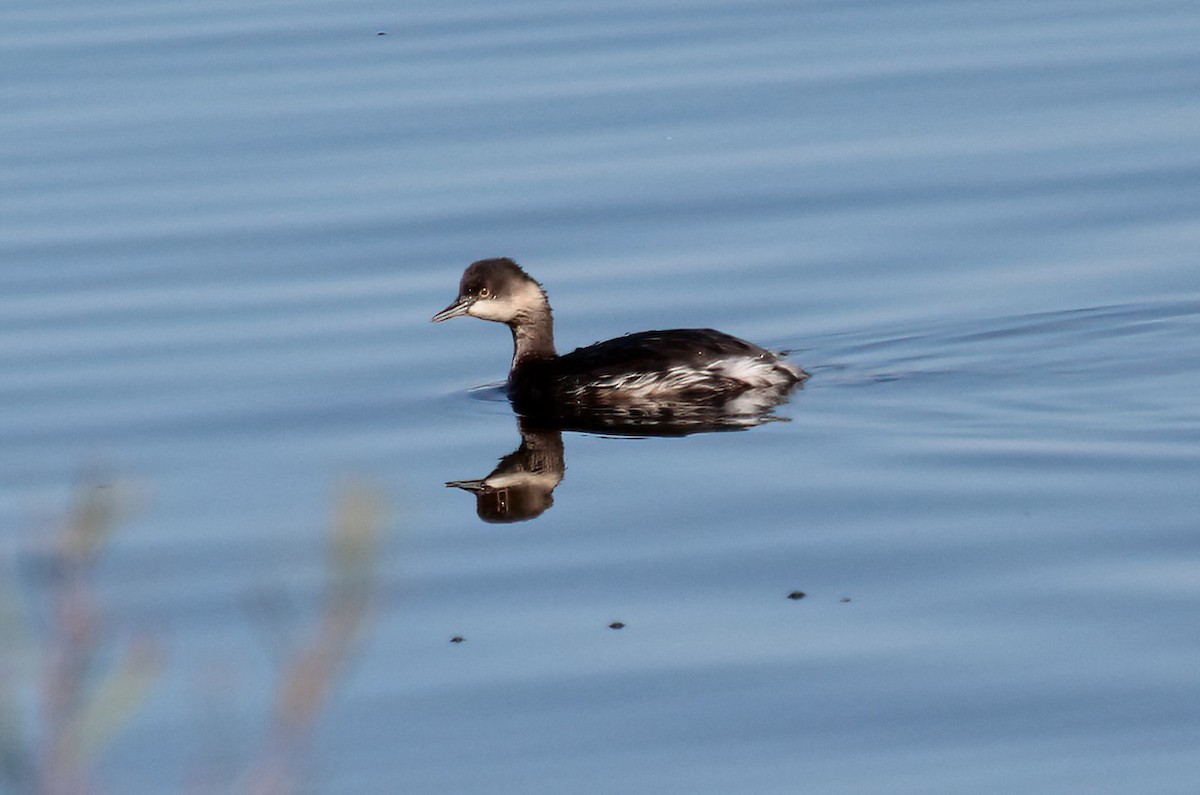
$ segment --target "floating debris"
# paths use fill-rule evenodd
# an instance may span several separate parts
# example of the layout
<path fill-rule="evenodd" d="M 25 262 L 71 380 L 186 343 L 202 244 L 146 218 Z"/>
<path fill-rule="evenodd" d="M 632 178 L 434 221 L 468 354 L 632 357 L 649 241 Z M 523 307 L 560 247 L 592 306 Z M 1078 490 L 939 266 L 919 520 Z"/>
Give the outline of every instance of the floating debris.
<path fill-rule="evenodd" d="M 614 621 L 607 626 L 611 629 L 619 630 L 627 626 L 622 622 L 618 621 Z"/>
<path fill-rule="evenodd" d="M 806 593 L 802 591 L 791 591 L 787 596 L 788 599 L 793 600 L 798 600 L 802 599 L 806 597 Z"/>
<path fill-rule="evenodd" d="M 451 643 L 458 644 L 463 643 L 465 639 L 463 636 L 455 635 L 450 640 Z"/>

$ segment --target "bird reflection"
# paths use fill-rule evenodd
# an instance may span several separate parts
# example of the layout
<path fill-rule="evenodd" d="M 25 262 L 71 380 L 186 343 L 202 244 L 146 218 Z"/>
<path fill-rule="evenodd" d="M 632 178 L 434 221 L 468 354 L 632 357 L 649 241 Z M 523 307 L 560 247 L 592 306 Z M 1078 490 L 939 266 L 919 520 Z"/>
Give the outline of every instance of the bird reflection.
<path fill-rule="evenodd" d="M 478 518 L 489 523 L 510 523 L 530 520 L 539 516 L 553 505 L 553 492 L 562 479 L 566 469 L 562 431 L 581 431 L 610 436 L 661 437 L 746 429 L 771 421 L 787 421 L 772 414 L 775 408 L 787 400 L 790 388 L 749 390 L 727 400 L 705 401 L 664 400 L 626 400 L 611 406 L 582 405 L 568 402 L 548 408 L 544 405 L 528 406 L 514 400 L 521 445 L 502 459 L 491 473 L 481 479 L 449 481 L 445 485 L 474 493 Z"/>
<path fill-rule="evenodd" d="M 562 479 L 565 468 L 562 434 L 560 429 L 538 429 L 524 419 L 518 419 L 518 427 L 522 440 L 518 449 L 502 458 L 496 468 L 483 479 L 450 481 L 445 486 L 458 488 L 475 493 L 477 514 L 483 521 L 491 523 L 510 523 L 536 518 L 553 504 L 553 491 Z"/>
<path fill-rule="evenodd" d="M 652 437 L 682 436 L 698 433 L 747 429 L 771 421 L 785 421 L 771 414 L 775 408 L 786 401 L 794 385 L 745 390 L 732 396 L 714 395 L 707 399 L 689 399 L 681 397 L 639 397 L 623 396 L 609 403 L 564 401 L 553 403 L 525 403 L 518 399 L 511 401 L 517 413 L 533 426 L 616 436 Z"/>

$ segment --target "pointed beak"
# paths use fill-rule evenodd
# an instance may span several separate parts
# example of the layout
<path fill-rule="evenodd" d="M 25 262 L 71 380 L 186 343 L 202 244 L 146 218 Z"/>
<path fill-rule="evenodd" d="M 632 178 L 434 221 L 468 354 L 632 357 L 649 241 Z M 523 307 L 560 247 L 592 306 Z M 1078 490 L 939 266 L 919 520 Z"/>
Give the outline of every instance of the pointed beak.
<path fill-rule="evenodd" d="M 452 304 L 432 317 L 430 322 L 439 322 L 467 314 L 468 310 L 474 302 L 473 299 L 466 297 L 461 297 Z"/>
<path fill-rule="evenodd" d="M 462 490 L 479 493 L 487 488 L 485 480 L 467 480 L 465 481 L 452 481 L 444 483 L 447 488 L 452 487 L 462 489 Z"/>

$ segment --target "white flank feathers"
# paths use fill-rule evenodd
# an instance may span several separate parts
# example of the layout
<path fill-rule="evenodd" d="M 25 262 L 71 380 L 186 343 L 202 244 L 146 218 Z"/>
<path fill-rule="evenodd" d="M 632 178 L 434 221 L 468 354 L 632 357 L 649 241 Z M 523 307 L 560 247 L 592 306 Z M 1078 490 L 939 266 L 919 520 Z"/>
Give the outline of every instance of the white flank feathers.
<path fill-rule="evenodd" d="M 715 386 L 714 382 L 738 381 L 745 389 L 773 389 L 788 385 L 798 378 L 793 367 L 781 361 L 750 357 L 735 357 L 715 361 L 701 368 L 680 366 L 661 371 L 642 373 L 629 373 L 599 378 L 576 389 L 575 394 L 580 395 L 598 390 L 612 391 L 626 396 L 647 398 L 672 395 L 696 387 Z"/>

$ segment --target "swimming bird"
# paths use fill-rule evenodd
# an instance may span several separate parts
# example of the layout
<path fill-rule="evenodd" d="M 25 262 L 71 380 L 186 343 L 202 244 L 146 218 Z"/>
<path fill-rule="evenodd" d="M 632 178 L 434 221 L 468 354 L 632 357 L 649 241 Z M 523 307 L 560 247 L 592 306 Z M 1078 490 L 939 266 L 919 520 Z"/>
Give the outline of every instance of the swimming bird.
<path fill-rule="evenodd" d="M 432 323 L 466 315 L 506 324 L 511 329 L 514 351 L 505 389 L 515 405 L 536 408 L 567 404 L 579 406 L 619 407 L 647 401 L 682 403 L 726 403 L 751 391 L 768 391 L 779 396 L 808 377 L 808 373 L 773 352 L 719 331 L 703 328 L 642 331 L 579 348 L 561 356 L 555 352 L 552 312 L 545 289 L 510 258 L 492 258 L 473 262 L 463 273 L 455 301 L 432 317 Z"/>

